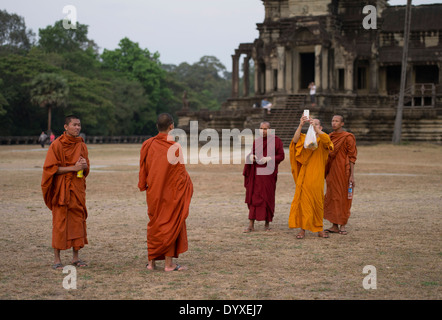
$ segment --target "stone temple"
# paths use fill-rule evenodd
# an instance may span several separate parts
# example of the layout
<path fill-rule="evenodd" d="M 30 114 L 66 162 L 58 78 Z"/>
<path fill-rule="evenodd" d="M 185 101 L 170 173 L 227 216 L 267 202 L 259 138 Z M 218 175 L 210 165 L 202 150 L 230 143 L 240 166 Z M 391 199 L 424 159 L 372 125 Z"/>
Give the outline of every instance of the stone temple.
<path fill-rule="evenodd" d="M 185 108 L 179 112 L 179 128 L 188 129 L 190 121 L 198 120 L 199 129 L 212 128 L 216 130 L 237 128 L 241 130 L 245 128 L 256 129 L 262 121 L 269 121 L 287 148 L 304 109 L 309 109 L 311 115 L 320 119 L 326 132 L 331 132 L 331 119 L 334 114 L 344 115 L 347 130 L 355 134 L 358 141 L 373 142 L 391 142 L 399 94 L 404 36 L 405 12 L 406 6 L 390 6 L 386 0 L 257 0 L 257 5 L 262 5 L 265 12 L 264 21 L 256 24 L 260 36 L 249 43 L 241 43 L 232 55 L 232 87 L 231 96 L 218 111 L 199 110 L 195 111 Z M 442 4 L 412 6 L 402 129 L 402 141 L 442 142 Z M 315 105 L 311 104 L 308 86 L 312 82 L 316 84 Z M 261 101 L 265 98 L 273 104 L 270 115 L 260 107 Z"/>

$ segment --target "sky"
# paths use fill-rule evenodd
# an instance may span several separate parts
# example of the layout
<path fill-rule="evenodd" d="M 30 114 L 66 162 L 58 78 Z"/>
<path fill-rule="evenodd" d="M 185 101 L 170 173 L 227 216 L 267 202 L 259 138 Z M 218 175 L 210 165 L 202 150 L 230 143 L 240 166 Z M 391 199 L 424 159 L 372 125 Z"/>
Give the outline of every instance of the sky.
<path fill-rule="evenodd" d="M 126 36 L 132 41 L 139 43 L 140 47 L 160 54 L 160 61 L 164 64 L 173 64 L 177 65 L 183 62 L 193 64 L 206 55 L 216 56 L 231 72 L 231 56 L 241 43 L 252 42 L 260 36 L 255 25 L 264 21 L 264 7 L 261 0 L 79 0 L 1 0 L 0 9 L 24 17 L 27 28 L 31 29 L 38 37 L 38 29 L 43 28 L 67 17 L 69 12 L 63 13 L 63 8 L 68 5 L 73 5 L 76 10 L 77 22 L 88 25 L 88 37 L 96 42 L 101 53 L 103 49 L 113 50 L 117 48 L 119 41 Z M 442 1 L 428 0 L 412 0 L 413 5 L 437 3 L 442 3 Z M 405 5 L 407 0 L 389 0 L 390 5 Z"/>

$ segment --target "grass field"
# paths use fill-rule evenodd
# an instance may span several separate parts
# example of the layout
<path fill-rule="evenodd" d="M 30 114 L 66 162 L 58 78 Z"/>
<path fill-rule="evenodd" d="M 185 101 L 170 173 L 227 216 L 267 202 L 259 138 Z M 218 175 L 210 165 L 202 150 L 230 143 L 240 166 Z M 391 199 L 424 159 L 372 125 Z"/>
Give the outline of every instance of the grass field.
<path fill-rule="evenodd" d="M 308 231 L 304 240 L 294 238 L 298 230 L 288 228 L 288 215 L 295 188 L 290 171 L 288 155 L 280 167 L 276 196 L 276 208 L 271 232 L 265 232 L 263 222 L 257 222 L 255 232 L 248 234 L 242 232 L 248 222 L 241 165 L 210 165 L 194 164 L 186 166 L 194 184 L 194 194 L 187 223 L 190 250 L 179 257 L 178 262 L 188 267 L 188 271 L 167 273 L 162 270 L 163 262 L 158 262 L 159 269 L 151 273 L 144 268 L 147 262 L 146 239 L 147 211 L 144 194 L 137 190 L 139 152 L 141 145 L 119 145 L 88 145 L 92 171 L 87 179 L 88 235 L 89 243 L 79 254 L 90 266 L 77 270 L 77 290 L 66 290 L 62 284 L 65 274 L 60 270 L 52 270 L 53 252 L 51 245 L 51 213 L 43 201 L 40 186 L 42 168 L 47 148 L 29 145 L 0 146 L 0 300 L 55 299 L 140 299 L 159 300 L 180 299 L 193 300 L 210 299 L 259 300 L 322 299 L 419 299 L 432 300 L 441 299 L 441 269 L 442 147 L 426 144 L 360 146 L 356 169 L 356 185 L 351 217 L 347 226 L 348 235 L 331 234 L 329 239 L 321 239 Z M 363 268 L 368 265 L 376 267 L 377 289 L 363 289 Z M 62 252 L 63 263 L 71 262 L 71 250 Z M 325 227 L 331 226 L 326 220 Z"/>

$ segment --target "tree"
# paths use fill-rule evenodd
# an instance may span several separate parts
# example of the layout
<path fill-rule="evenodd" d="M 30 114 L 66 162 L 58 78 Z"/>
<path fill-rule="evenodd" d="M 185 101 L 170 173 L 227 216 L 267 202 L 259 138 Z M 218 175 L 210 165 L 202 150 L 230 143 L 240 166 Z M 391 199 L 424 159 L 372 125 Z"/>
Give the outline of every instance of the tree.
<path fill-rule="evenodd" d="M 177 82 L 182 83 L 188 93 L 190 104 L 190 108 L 194 110 L 198 110 L 202 108 L 217 110 L 225 100 L 229 97 L 230 91 L 230 74 L 222 63 L 215 56 L 203 56 L 199 61 L 191 65 L 185 62 L 177 66 L 170 65 L 164 66 L 167 71 L 173 74 Z"/>
<path fill-rule="evenodd" d="M 402 119 L 404 100 L 404 96 L 406 77 L 407 62 L 408 52 L 408 46 L 410 29 L 411 23 L 411 4 L 412 0 L 407 0 L 407 3 L 405 15 L 404 38 L 403 53 L 402 59 L 401 76 L 399 99 L 396 116 L 394 125 L 394 129 L 392 141 L 395 144 L 399 144 L 401 140 L 402 123 Z"/>
<path fill-rule="evenodd" d="M 48 132 L 52 131 L 51 130 L 51 124 L 52 108 L 55 107 L 66 106 L 66 101 L 68 96 L 69 90 L 66 79 L 59 75 L 54 73 L 42 73 L 37 76 L 32 80 L 31 85 L 32 88 L 30 92 L 31 98 L 31 102 L 40 106 L 41 107 L 46 107 L 48 110 Z"/>
<path fill-rule="evenodd" d="M 48 26 L 43 29 L 39 29 L 39 46 L 46 52 L 66 53 L 79 50 L 86 51 L 88 49 L 98 53 L 98 47 L 95 42 L 87 37 L 88 31 L 88 26 L 80 23 L 76 22 L 76 29 L 65 29 L 63 26 L 63 20 L 56 21 L 53 26 Z"/>
<path fill-rule="evenodd" d="M 6 51 L 10 52 L 21 53 L 24 51 L 28 51 L 32 46 L 35 35 L 31 30 L 26 28 L 25 22 L 23 17 L 21 17 L 16 14 L 10 14 L 5 10 L 0 10 L 0 51 Z"/>
<path fill-rule="evenodd" d="M 159 53 L 156 52 L 152 54 L 149 50 L 140 48 L 138 43 L 133 42 L 127 38 L 123 38 L 119 43 L 119 47 L 115 50 L 104 50 L 101 56 L 103 63 L 103 69 L 115 71 L 126 77 L 130 80 L 136 80 L 141 84 L 147 96 L 149 105 L 143 109 L 143 114 L 151 114 L 150 110 L 156 115 L 162 112 L 170 112 L 168 109 L 173 102 L 173 94 L 168 85 L 167 75 L 166 71 L 162 69 L 159 57 Z M 155 130 L 154 121 L 150 126 Z M 146 127 L 143 131 L 147 130 Z"/>

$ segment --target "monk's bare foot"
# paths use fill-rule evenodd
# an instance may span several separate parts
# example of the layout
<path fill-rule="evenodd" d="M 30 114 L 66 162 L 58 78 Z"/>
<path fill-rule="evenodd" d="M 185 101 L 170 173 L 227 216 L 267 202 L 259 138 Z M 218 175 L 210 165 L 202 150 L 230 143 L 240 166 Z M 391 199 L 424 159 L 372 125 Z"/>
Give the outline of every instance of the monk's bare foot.
<path fill-rule="evenodd" d="M 187 270 L 187 267 L 179 265 L 179 264 L 174 265 L 176 266 L 170 267 L 165 267 L 165 269 L 163 269 L 167 272 L 176 271 L 183 271 Z"/>
<path fill-rule="evenodd" d="M 331 227 L 331 228 L 324 230 L 325 232 L 332 233 L 339 233 L 340 229 L 339 231 L 339 228 L 335 227 Z"/>
<path fill-rule="evenodd" d="M 340 229 L 339 234 L 343 235 L 347 235 L 348 233 L 344 228 L 344 231 L 341 227 L 341 231 Z"/>
<path fill-rule="evenodd" d="M 254 231 L 254 229 L 249 227 L 247 229 L 246 227 L 243 231 L 243 233 L 249 233 L 253 231 Z"/>
<path fill-rule="evenodd" d="M 329 238 L 329 236 L 327 232 L 321 231 L 319 233 L 318 231 L 318 236 L 322 238 Z"/>
<path fill-rule="evenodd" d="M 146 264 L 146 269 L 151 271 L 155 270 L 156 266 L 155 268 L 155 263 L 149 262 L 150 263 Z"/>

